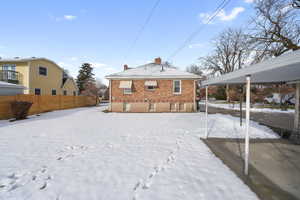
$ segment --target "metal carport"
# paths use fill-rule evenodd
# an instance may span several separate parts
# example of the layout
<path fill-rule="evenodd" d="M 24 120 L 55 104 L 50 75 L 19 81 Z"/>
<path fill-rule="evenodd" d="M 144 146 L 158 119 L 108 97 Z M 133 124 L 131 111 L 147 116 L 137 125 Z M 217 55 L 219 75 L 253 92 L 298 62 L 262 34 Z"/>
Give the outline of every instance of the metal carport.
<path fill-rule="evenodd" d="M 294 130 L 299 134 L 300 122 L 300 56 L 300 50 L 292 52 L 262 62 L 224 75 L 212 78 L 201 83 L 201 87 L 206 87 L 206 139 L 208 136 L 208 117 L 207 119 L 208 111 L 208 86 L 214 85 L 237 84 L 246 84 L 246 120 L 245 143 L 245 164 L 244 173 L 248 175 L 249 144 L 249 131 L 250 109 L 250 87 L 251 83 L 255 84 L 272 83 L 287 83 L 296 84 L 296 93 L 295 116 Z"/>

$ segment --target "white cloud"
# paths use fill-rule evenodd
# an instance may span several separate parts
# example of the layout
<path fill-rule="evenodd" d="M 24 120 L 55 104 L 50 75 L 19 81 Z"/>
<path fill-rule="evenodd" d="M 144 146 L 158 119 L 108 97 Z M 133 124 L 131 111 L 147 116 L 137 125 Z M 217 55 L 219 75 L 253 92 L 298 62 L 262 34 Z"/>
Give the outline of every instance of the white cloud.
<path fill-rule="evenodd" d="M 248 3 L 252 3 L 256 0 L 244 0 L 244 2 Z"/>
<path fill-rule="evenodd" d="M 230 14 L 227 15 L 225 11 L 224 12 L 223 8 L 217 16 L 222 21 L 230 21 L 236 18 L 239 14 L 245 10 L 245 8 L 241 7 L 237 7 L 233 8 L 233 9 Z"/>
<path fill-rule="evenodd" d="M 71 21 L 76 19 L 77 17 L 78 16 L 70 15 L 65 15 L 61 17 L 57 17 L 51 14 L 48 14 L 49 18 L 53 20 L 58 22 L 61 21 L 65 20 L 66 21 Z"/>
<path fill-rule="evenodd" d="M 76 19 L 77 17 L 78 16 L 70 15 L 64 15 L 63 19 L 64 18 L 66 20 L 67 20 L 71 21 Z"/>
<path fill-rule="evenodd" d="M 226 11 L 222 9 L 216 16 L 216 19 L 222 21 L 230 21 L 235 19 L 240 13 L 245 11 L 245 8 L 241 7 L 234 7 L 229 14 L 226 14 Z M 209 22 L 210 16 L 212 16 L 212 13 L 200 13 L 199 16 L 200 19 L 203 24 L 213 24 L 213 21 Z"/>

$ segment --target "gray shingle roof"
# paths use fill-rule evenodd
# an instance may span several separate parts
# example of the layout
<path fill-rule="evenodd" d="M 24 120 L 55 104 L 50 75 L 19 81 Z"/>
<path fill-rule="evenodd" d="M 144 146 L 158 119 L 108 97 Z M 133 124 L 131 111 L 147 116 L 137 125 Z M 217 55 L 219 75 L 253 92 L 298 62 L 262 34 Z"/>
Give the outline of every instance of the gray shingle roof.
<path fill-rule="evenodd" d="M 133 68 L 120 72 L 116 73 L 106 76 L 107 79 L 171 79 L 179 78 L 182 79 L 199 79 L 202 77 L 188 72 L 182 71 L 172 66 L 165 64 L 160 64 L 150 63 L 148 64 L 142 65 L 135 68 Z"/>

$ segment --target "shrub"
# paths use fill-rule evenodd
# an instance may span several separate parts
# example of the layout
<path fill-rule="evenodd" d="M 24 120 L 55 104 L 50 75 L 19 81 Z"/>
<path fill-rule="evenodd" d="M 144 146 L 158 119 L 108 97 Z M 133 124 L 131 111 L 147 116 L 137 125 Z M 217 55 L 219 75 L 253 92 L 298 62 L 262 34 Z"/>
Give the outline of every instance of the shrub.
<path fill-rule="evenodd" d="M 31 108 L 32 104 L 31 102 L 21 101 L 15 101 L 11 102 L 11 108 L 13 116 L 16 120 L 26 119 L 28 115 L 29 109 Z"/>

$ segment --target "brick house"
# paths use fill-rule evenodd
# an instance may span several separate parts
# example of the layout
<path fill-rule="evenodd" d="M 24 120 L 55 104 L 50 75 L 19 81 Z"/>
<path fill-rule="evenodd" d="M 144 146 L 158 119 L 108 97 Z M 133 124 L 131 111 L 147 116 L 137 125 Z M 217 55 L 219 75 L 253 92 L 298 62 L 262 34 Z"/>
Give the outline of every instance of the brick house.
<path fill-rule="evenodd" d="M 128 66 L 124 64 L 124 71 L 106 76 L 109 81 L 110 103 L 110 111 L 115 112 L 192 112 L 196 111 L 196 86 L 197 82 L 201 77 L 197 75 L 179 70 L 176 68 L 165 63 L 162 63 L 160 58 L 156 58 L 154 62 L 133 68 L 128 68 Z"/>

